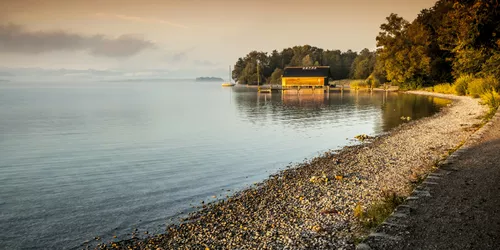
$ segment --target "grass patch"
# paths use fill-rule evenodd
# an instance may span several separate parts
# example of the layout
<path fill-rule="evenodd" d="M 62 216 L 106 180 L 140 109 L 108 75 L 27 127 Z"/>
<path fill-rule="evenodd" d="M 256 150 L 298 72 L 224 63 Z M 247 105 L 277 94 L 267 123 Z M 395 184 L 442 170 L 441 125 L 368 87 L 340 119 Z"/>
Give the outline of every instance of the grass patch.
<path fill-rule="evenodd" d="M 496 90 L 500 89 L 500 81 L 499 81 L 493 77 L 489 76 L 490 77 L 481 78 L 477 78 L 471 81 L 468 85 L 468 94 L 475 98 L 479 97 L 484 94 L 493 91 L 491 90 Z"/>
<path fill-rule="evenodd" d="M 498 109 L 498 105 L 496 108 L 492 107 L 490 107 L 489 111 L 484 115 L 483 120 L 483 124 L 482 122 L 481 126 L 483 125 L 491 119 L 496 113 Z"/>
<path fill-rule="evenodd" d="M 374 203 L 365 210 L 363 210 L 359 204 L 358 204 L 354 210 L 354 216 L 358 218 L 364 227 L 368 228 L 374 228 L 381 224 L 387 217 L 392 214 L 395 208 L 399 205 L 403 203 L 404 199 L 405 198 L 391 191 L 385 191 L 382 195 L 382 199 Z"/>
<path fill-rule="evenodd" d="M 355 80 L 350 83 L 350 88 L 354 90 L 366 89 L 370 88 L 370 86 L 366 81 L 362 80 Z"/>
<path fill-rule="evenodd" d="M 500 105 L 500 95 L 497 91 L 493 90 L 490 90 L 480 95 L 480 97 L 482 101 L 482 103 L 488 105 L 490 108 L 490 113 L 495 113 L 497 109 Z"/>
<path fill-rule="evenodd" d="M 444 84 L 439 84 L 434 86 L 433 88 L 433 92 L 445 94 L 457 94 L 455 90 L 455 88 L 452 84 L 446 83 L 442 83 Z"/>

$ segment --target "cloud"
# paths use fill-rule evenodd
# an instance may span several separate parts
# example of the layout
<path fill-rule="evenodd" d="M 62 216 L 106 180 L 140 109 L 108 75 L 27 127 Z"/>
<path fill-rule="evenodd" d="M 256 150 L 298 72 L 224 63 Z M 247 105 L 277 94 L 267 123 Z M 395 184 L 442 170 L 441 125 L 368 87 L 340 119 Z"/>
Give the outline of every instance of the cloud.
<path fill-rule="evenodd" d="M 171 22 L 166 20 L 160 19 L 150 18 L 146 18 L 134 16 L 106 13 L 96 13 L 97 16 L 109 18 L 113 18 L 130 21 L 135 22 L 146 23 L 150 23 L 163 24 L 168 25 L 174 27 L 186 29 L 190 27 L 180 24 Z"/>
<path fill-rule="evenodd" d="M 62 31 L 27 31 L 21 25 L 8 24 L 4 25 L 0 24 L 0 52 L 28 54 L 36 54 L 55 51 L 88 51 L 91 55 L 106 57 L 128 57 L 136 54 L 146 49 L 155 47 L 154 43 L 132 35 L 123 35 L 116 38 L 109 38 L 103 35 L 84 36 L 79 34 Z"/>
<path fill-rule="evenodd" d="M 177 63 L 182 62 L 187 60 L 188 54 L 195 50 L 195 47 L 191 47 L 180 51 L 171 51 L 166 53 L 163 57 L 163 61 L 171 63 Z"/>
<path fill-rule="evenodd" d="M 194 63 L 195 65 L 200 66 L 217 66 L 220 64 L 218 63 L 206 60 L 195 60 Z"/>
<path fill-rule="evenodd" d="M 170 59 L 171 62 L 178 62 L 182 61 L 186 58 L 187 52 L 178 52 L 180 53 L 175 53 Z"/>

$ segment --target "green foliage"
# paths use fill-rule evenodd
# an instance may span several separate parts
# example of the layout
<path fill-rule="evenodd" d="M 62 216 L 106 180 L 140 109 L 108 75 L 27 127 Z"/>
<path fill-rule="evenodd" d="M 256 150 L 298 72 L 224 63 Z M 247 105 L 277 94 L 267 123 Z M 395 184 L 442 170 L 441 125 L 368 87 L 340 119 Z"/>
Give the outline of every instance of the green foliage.
<path fill-rule="evenodd" d="M 481 96 L 482 95 L 492 91 L 498 91 L 500 87 L 500 82 L 496 79 L 494 77 L 488 76 L 490 77 L 482 78 L 477 78 L 472 81 L 468 84 L 468 94 L 476 98 Z"/>
<path fill-rule="evenodd" d="M 483 81 L 481 78 L 477 78 L 469 82 L 467 92 L 470 95 L 477 98 L 481 94 L 485 91 L 483 83 Z"/>
<path fill-rule="evenodd" d="M 407 21 L 395 14 L 391 14 L 387 19 L 387 23 L 381 25 L 382 32 L 377 37 L 378 54 L 387 74 L 387 79 L 395 83 L 404 88 L 414 88 L 424 84 L 422 80 L 425 76 L 430 75 L 430 64 L 431 58 L 427 55 L 427 51 L 430 44 L 427 32 L 422 24 L 416 23 L 411 24 Z"/>
<path fill-rule="evenodd" d="M 489 76 L 487 75 L 493 76 L 498 79 L 500 79 L 500 52 L 498 51 L 493 55 L 483 64 L 482 68 L 482 72 L 481 72 L 483 76 Z M 499 41 L 499 48 L 500 46 L 500 38 Z"/>
<path fill-rule="evenodd" d="M 363 49 L 357 57 L 356 57 L 351 66 L 351 77 L 354 79 L 365 79 L 369 77 L 370 75 L 374 70 L 376 61 L 376 57 L 375 52 L 371 52 L 367 49 Z"/>
<path fill-rule="evenodd" d="M 365 81 L 363 80 L 353 80 L 355 81 L 351 81 L 350 85 L 350 89 L 354 90 L 367 89 L 371 86 Z"/>
<path fill-rule="evenodd" d="M 483 50 L 479 50 L 471 48 L 464 49 L 460 49 L 456 48 L 455 51 L 455 57 L 453 61 L 453 73 L 457 76 L 463 74 L 475 74 L 481 71 L 481 69 L 485 62 L 487 58 L 487 53 Z"/>
<path fill-rule="evenodd" d="M 500 79 L 500 40 L 498 36 L 500 32 L 500 6 L 497 0 L 460 0 L 456 1 L 444 0 L 439 0 L 432 8 L 423 10 L 413 22 L 408 22 L 395 14 L 391 14 L 385 23 L 381 25 L 381 31 L 377 37 L 377 55 L 387 75 L 387 79 L 397 84 L 404 89 L 409 89 L 420 85 L 424 87 L 436 84 L 440 82 L 450 82 L 464 74 L 483 77 L 492 75 Z M 464 94 L 464 81 L 457 86 L 459 94 Z"/>
<path fill-rule="evenodd" d="M 276 69 L 288 66 L 330 66 L 332 80 L 350 79 L 367 79 L 372 87 L 389 81 L 403 89 L 412 89 L 428 87 L 444 82 L 455 82 L 455 91 L 461 95 L 467 94 L 464 90 L 469 88 L 469 82 L 460 80 L 462 75 L 486 78 L 491 75 L 500 80 L 500 5 L 497 0 L 438 0 L 432 8 L 422 10 L 415 20 L 410 22 L 395 14 L 389 15 L 381 26 L 381 30 L 376 39 L 378 47 L 376 53 L 364 49 L 359 54 L 350 50 L 343 52 L 339 50 L 326 50 L 308 45 L 286 48 L 281 51 L 273 50 L 271 54 L 253 51 L 235 63 L 232 78 L 244 84 L 256 84 L 258 77 L 263 82 L 272 82 L 271 76 Z M 481 83 L 475 82 L 472 87 L 474 96 L 481 96 Z M 260 61 L 259 74 L 256 65 L 256 60 Z"/>
<path fill-rule="evenodd" d="M 483 103 L 489 106 L 491 110 L 495 110 L 499 107 L 500 103 L 500 95 L 497 91 L 493 90 L 490 90 L 485 93 L 481 94 L 480 97 Z"/>
<path fill-rule="evenodd" d="M 445 94 L 456 94 L 455 86 L 451 85 L 453 84 L 444 83 L 443 84 L 439 84 L 434 86 L 433 88 L 433 92 Z"/>
<path fill-rule="evenodd" d="M 302 46 L 295 46 L 291 48 L 285 48 L 280 52 L 273 50 L 270 54 L 263 52 L 252 51 L 242 58 L 239 58 L 235 64 L 232 74 L 232 78 L 242 84 L 256 84 L 258 79 L 257 74 L 257 61 L 259 61 L 259 70 L 260 82 L 271 82 L 276 80 L 271 78 L 273 73 L 278 67 L 282 69 L 287 66 L 329 66 L 333 80 L 345 79 L 352 75 L 351 69 L 354 61 L 358 57 L 358 53 L 349 50 L 345 52 L 338 50 L 326 50 L 308 45 Z M 365 49 L 364 52 L 372 57 L 370 59 L 366 69 L 362 67 L 366 71 L 362 74 L 368 74 L 365 78 L 371 73 L 371 64 L 375 64 L 375 59 L 373 53 Z M 364 58 L 367 55 L 363 54 Z"/>
<path fill-rule="evenodd" d="M 234 67 L 232 74 L 233 79 L 237 81 L 241 84 L 257 84 L 260 79 L 260 83 L 265 82 L 267 78 L 274 72 L 270 70 L 271 61 L 272 57 L 268 57 L 266 53 L 262 52 L 252 51 L 247 56 L 243 58 L 239 58 Z"/>
<path fill-rule="evenodd" d="M 404 89 L 408 89 L 412 90 L 415 89 L 419 89 L 423 87 L 424 85 L 424 79 L 421 77 L 413 77 L 415 78 L 408 79 L 405 84 L 401 84 L 400 86 Z"/>
<path fill-rule="evenodd" d="M 371 75 L 375 81 L 376 81 L 380 84 L 384 84 L 388 82 L 387 78 L 387 74 L 384 67 L 383 63 L 380 59 L 379 61 L 379 56 L 376 56 L 377 59 L 374 61 L 376 61 L 375 65 L 374 70 Z"/>
<path fill-rule="evenodd" d="M 367 79 L 366 81 L 371 88 L 377 88 L 381 85 L 380 80 L 375 77 L 374 74 L 371 74 Z"/>
<path fill-rule="evenodd" d="M 302 60 L 302 64 L 299 66 L 313 66 L 313 62 L 310 55 L 306 55 Z"/>
<path fill-rule="evenodd" d="M 458 96 L 459 95 L 467 95 L 468 84 L 474 80 L 474 78 L 472 75 L 468 74 L 466 75 L 462 75 L 458 78 L 456 80 L 454 84 L 455 90 Z"/>
<path fill-rule="evenodd" d="M 276 68 L 272 74 L 270 78 L 270 83 L 273 84 L 281 84 L 281 78 L 283 74 L 283 70 L 279 68 Z"/>

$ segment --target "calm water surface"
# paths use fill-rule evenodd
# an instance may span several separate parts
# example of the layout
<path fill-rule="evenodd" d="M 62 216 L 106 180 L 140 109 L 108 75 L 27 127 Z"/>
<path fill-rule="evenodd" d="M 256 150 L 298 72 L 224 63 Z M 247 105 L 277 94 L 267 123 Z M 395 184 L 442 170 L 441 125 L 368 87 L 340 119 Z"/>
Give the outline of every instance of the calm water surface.
<path fill-rule="evenodd" d="M 433 114 L 446 102 L 441 99 L 404 94 L 366 93 L 331 93 L 327 95 L 259 94 L 250 88 L 221 88 L 218 83 L 197 83 L 189 81 L 169 81 L 165 82 L 79 83 L 0 83 L 0 249 L 76 249 L 84 247 L 84 242 L 98 236 L 110 241 L 113 235 L 126 239 L 135 227 L 142 231 L 161 232 L 167 223 L 175 222 L 181 216 L 192 210 L 190 204 L 199 205 L 202 200 L 212 201 L 214 195 L 221 197 L 242 189 L 295 162 L 314 156 L 329 149 L 336 149 L 351 143 L 347 139 L 359 134 L 378 135 L 400 124 L 402 115 L 415 119 Z"/>

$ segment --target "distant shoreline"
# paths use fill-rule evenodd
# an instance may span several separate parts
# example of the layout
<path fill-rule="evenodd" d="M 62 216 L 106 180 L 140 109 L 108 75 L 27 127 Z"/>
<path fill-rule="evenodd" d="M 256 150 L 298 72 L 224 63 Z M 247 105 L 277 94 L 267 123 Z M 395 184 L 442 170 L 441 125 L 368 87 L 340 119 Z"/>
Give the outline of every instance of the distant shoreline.
<path fill-rule="evenodd" d="M 219 77 L 197 77 L 195 80 L 195 81 L 200 82 L 222 82 L 225 80 Z"/>

